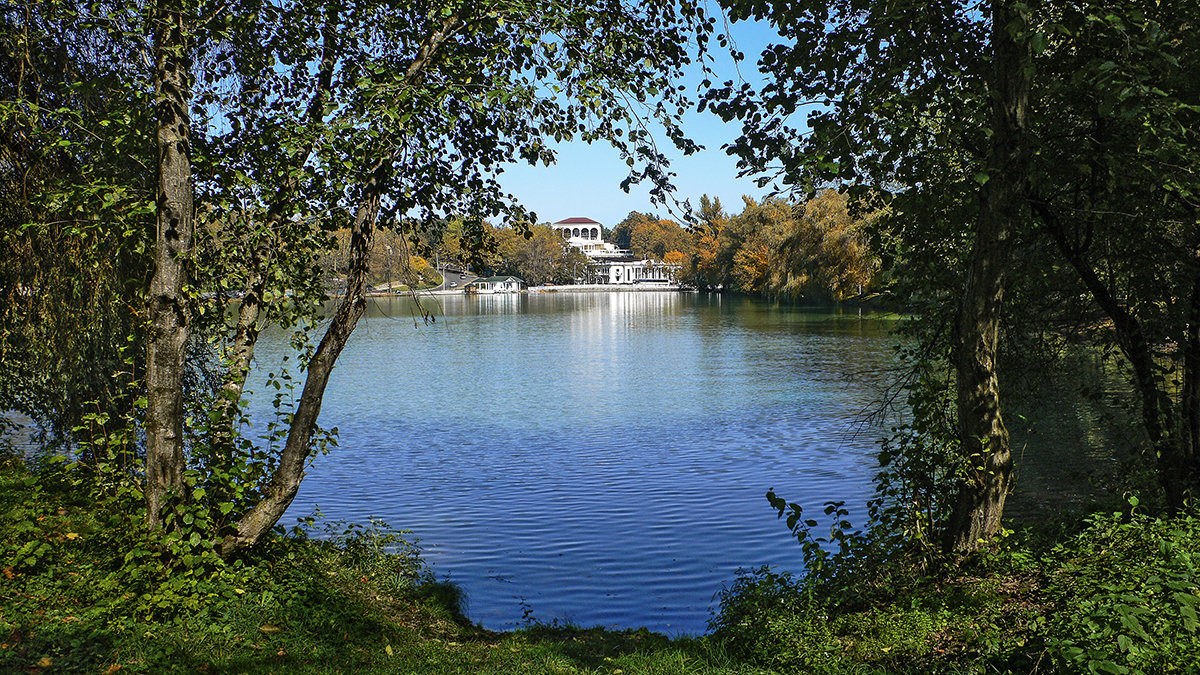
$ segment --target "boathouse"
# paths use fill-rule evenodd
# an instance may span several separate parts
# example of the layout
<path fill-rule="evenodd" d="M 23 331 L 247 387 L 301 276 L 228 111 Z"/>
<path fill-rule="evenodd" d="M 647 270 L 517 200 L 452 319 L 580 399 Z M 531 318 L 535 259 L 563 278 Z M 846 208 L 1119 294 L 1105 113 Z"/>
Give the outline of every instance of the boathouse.
<path fill-rule="evenodd" d="M 493 277 L 478 278 L 468 284 L 465 291 L 483 294 L 506 293 L 514 293 L 519 292 L 526 287 L 526 283 L 522 280 L 514 276 L 491 276 Z"/>

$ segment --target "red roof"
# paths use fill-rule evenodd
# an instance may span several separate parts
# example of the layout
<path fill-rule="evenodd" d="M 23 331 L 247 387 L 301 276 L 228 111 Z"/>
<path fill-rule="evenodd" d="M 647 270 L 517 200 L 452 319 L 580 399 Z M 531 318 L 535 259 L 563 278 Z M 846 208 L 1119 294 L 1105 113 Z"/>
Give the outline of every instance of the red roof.
<path fill-rule="evenodd" d="M 572 217 L 553 223 L 556 225 L 600 225 L 601 223 L 592 219 L 583 217 Z"/>

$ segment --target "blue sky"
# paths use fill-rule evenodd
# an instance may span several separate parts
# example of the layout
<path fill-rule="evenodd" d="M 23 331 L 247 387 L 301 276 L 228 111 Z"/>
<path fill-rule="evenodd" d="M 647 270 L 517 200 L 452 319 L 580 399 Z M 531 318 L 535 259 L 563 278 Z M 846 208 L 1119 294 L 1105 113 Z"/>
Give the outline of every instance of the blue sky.
<path fill-rule="evenodd" d="M 606 145 L 575 142 L 554 144 L 559 160 L 551 167 L 522 165 L 510 166 L 500 178 L 500 183 L 537 214 L 542 222 L 552 222 L 571 217 L 589 217 L 611 228 L 633 211 L 651 212 L 679 219 L 664 207 L 651 204 L 647 186 L 633 186 L 627 195 L 619 185 L 628 174 L 628 169 L 615 150 Z M 757 188 L 752 178 L 737 178 L 736 160 L 725 153 L 721 146 L 737 137 L 741 128 L 737 122 L 725 124 L 711 112 L 697 113 L 693 111 L 684 119 L 684 132 L 706 148 L 687 158 L 676 152 L 668 152 L 675 177 L 676 197 L 681 201 L 688 198 L 696 208 L 702 194 L 718 197 L 727 212 L 741 212 L 742 194 L 760 198 L 769 190 Z M 730 33 L 747 59 L 740 64 L 740 76 L 756 85 L 759 80 L 756 65 L 758 55 L 775 34 L 766 24 L 742 22 L 729 26 Z M 731 59 L 717 59 L 715 83 L 739 78 Z M 659 148 L 673 148 L 667 139 L 660 137 Z M 698 87 L 701 77 L 698 72 L 692 77 Z"/>

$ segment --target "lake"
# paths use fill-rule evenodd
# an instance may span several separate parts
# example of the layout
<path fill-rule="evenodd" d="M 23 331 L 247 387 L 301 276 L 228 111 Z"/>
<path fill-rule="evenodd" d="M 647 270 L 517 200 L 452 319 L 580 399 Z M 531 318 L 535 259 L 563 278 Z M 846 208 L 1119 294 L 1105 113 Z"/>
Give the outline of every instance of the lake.
<path fill-rule="evenodd" d="M 340 429 L 340 448 L 315 460 L 283 525 L 320 508 L 327 520 L 364 522 L 375 516 L 418 536 L 434 572 L 465 589 L 468 617 L 496 630 L 516 627 L 526 618 L 618 627 L 644 626 L 671 634 L 703 632 L 718 591 L 743 566 L 799 570 L 799 549 L 763 497 L 769 487 L 817 515 L 826 500 L 844 500 L 860 518 L 868 496 L 879 430 L 860 424 L 895 364 L 888 321 L 851 311 L 812 311 L 746 299 L 680 292 L 611 292 L 427 297 L 420 304 L 437 319 L 427 324 L 410 298 L 374 298 L 338 363 L 321 409 L 321 425 Z M 289 350 L 285 334 L 275 332 L 260 340 L 258 379 Z M 260 420 L 270 408 L 262 396 L 252 403 Z"/>

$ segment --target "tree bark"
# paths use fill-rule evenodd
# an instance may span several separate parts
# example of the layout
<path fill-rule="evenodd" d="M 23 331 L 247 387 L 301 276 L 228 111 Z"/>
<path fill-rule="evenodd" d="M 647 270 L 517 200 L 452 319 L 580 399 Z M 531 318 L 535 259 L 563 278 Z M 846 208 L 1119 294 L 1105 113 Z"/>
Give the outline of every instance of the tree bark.
<path fill-rule="evenodd" d="M 185 462 L 183 450 L 183 386 L 184 358 L 189 326 L 189 306 L 182 289 L 187 275 L 187 259 L 192 247 L 194 212 L 189 140 L 191 103 L 188 54 L 188 19 L 179 0 L 159 0 L 154 9 L 154 47 L 156 64 L 154 78 L 158 158 L 157 213 L 153 276 L 150 283 L 148 303 L 150 325 L 147 338 L 146 491 L 149 524 L 161 527 L 169 501 L 182 497 Z"/>
<path fill-rule="evenodd" d="M 991 85 L 992 133 L 987 170 L 988 180 L 983 184 L 972 255 L 957 318 L 955 354 L 958 420 L 962 459 L 966 464 L 966 482 L 959 491 L 944 537 L 945 550 L 959 554 L 972 552 L 989 543 L 999 530 L 1013 466 L 1008 434 L 1001 412 L 996 362 L 999 323 L 1014 231 L 1026 213 L 1025 185 L 1028 172 L 1026 122 L 1031 70 L 1031 52 L 1024 18 L 1005 0 L 992 0 L 990 9 L 992 25 L 993 77 Z"/>

